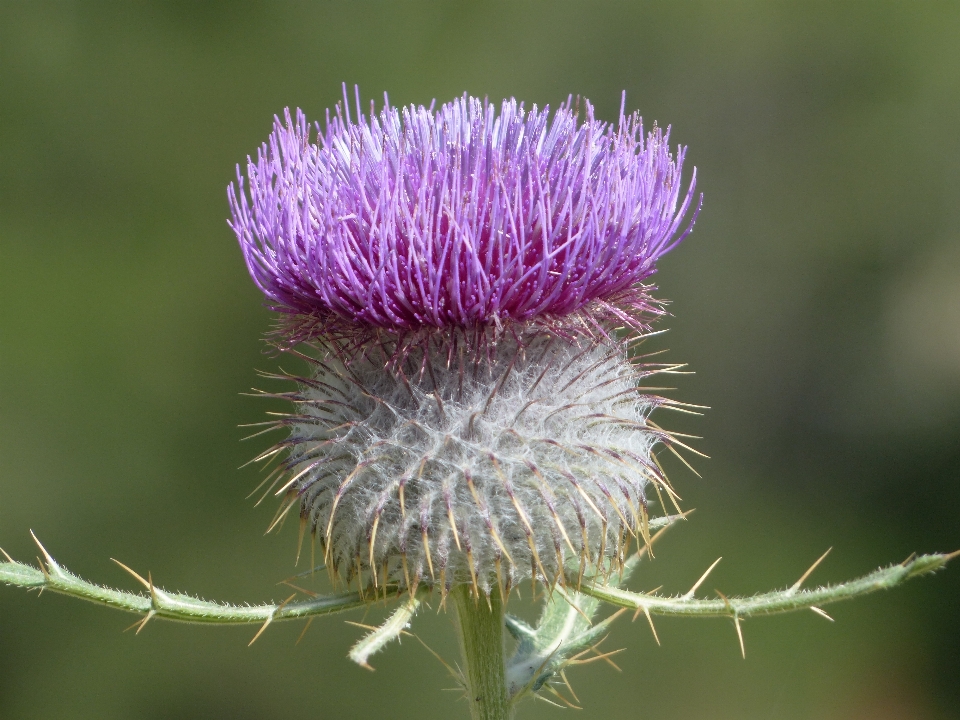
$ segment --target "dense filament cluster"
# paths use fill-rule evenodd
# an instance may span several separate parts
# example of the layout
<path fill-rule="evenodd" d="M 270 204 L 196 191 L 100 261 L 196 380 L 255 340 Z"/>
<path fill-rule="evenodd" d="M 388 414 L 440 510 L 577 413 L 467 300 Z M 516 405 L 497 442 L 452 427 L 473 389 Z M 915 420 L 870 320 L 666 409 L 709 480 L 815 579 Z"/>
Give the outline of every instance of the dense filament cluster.
<path fill-rule="evenodd" d="M 290 436 L 261 457 L 288 450 L 272 481 L 288 497 L 277 518 L 298 505 L 302 526 L 311 530 L 336 578 L 413 588 L 424 578 L 447 589 L 454 583 L 470 583 L 484 593 L 497 584 L 502 591 L 528 577 L 553 585 L 573 563 L 595 572 L 605 558 L 620 562 L 632 538 L 645 534 L 649 484 L 661 497 L 672 492 L 651 453 L 655 444 L 670 438 L 647 419 L 654 407 L 675 402 L 638 390 L 637 381 L 664 367 L 631 363 L 625 346 L 583 339 L 579 344 L 540 331 L 518 338 L 502 338 L 484 358 L 466 354 L 464 343 L 447 338 L 386 371 L 380 351 L 345 362 L 339 352 L 323 352 L 311 360 L 312 376 L 294 378 L 300 389 L 286 395 L 298 410 L 274 424 L 290 428 Z"/>
<path fill-rule="evenodd" d="M 386 107 L 378 114 L 362 115 L 358 97 L 355 122 L 345 101 L 322 128 L 310 125 L 301 111 L 276 119 L 272 134 L 229 191 L 233 227 L 254 282 L 287 318 L 289 331 L 299 339 L 373 327 L 405 332 L 425 328 L 462 328 L 555 318 L 581 312 L 589 323 L 615 322 L 643 329 L 650 314 L 659 311 L 643 283 L 655 270 L 655 261 L 689 234 L 697 211 L 684 231 L 680 225 L 694 203 L 696 171 L 686 190 L 680 180 L 685 149 L 670 154 L 669 134 L 656 127 L 645 136 L 640 116 L 621 113 L 617 125 L 596 121 L 591 103 L 584 102 L 584 121 L 570 100 L 553 113 L 507 99 L 500 107 L 467 95 L 439 107 Z"/>

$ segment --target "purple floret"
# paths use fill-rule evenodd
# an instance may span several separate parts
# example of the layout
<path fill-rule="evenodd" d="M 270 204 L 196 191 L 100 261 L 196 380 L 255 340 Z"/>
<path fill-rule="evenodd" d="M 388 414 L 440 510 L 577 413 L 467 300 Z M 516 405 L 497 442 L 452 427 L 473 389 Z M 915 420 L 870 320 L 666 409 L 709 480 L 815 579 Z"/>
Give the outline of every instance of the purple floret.
<path fill-rule="evenodd" d="M 379 113 L 352 119 L 345 103 L 327 116 L 325 129 L 309 124 L 301 111 L 276 119 L 271 137 L 228 190 L 234 229 L 255 283 L 280 311 L 292 315 L 321 333 L 328 329 L 379 328 L 400 332 L 433 328 L 474 328 L 533 320 L 548 321 L 577 312 L 634 323 L 656 308 L 642 282 L 655 272 L 656 259 L 676 246 L 691 231 L 699 206 L 683 232 L 679 225 L 695 201 L 696 169 L 685 190 L 680 180 L 685 148 L 678 148 L 675 160 L 668 146 L 669 132 L 655 127 L 645 137 L 640 116 L 621 113 L 617 126 L 598 121 L 588 101 L 583 123 L 569 101 L 552 114 L 507 99 L 500 107 L 466 95 L 440 107 L 386 107 Z"/>

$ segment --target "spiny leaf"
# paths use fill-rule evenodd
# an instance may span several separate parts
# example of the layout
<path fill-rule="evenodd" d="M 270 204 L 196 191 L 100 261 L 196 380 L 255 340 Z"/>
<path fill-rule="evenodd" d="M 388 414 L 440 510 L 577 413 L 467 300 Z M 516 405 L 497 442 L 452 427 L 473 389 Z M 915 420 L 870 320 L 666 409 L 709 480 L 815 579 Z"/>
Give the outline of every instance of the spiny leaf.
<path fill-rule="evenodd" d="M 620 607 L 641 610 L 648 613 L 661 615 L 724 616 L 734 618 L 776 614 L 811 608 L 868 594 L 879 590 L 892 588 L 914 577 L 940 569 L 958 553 L 913 556 L 903 563 L 879 569 L 860 578 L 834 585 L 808 590 L 788 589 L 763 593 L 748 597 L 720 597 L 716 599 L 707 599 L 684 596 L 674 597 L 637 593 L 607 585 L 592 584 L 584 580 L 579 592 Z M 570 574 L 568 582 L 576 581 L 576 577 Z"/>
<path fill-rule="evenodd" d="M 374 669 L 368 664 L 369 657 L 382 649 L 391 641 L 399 638 L 408 626 L 419 606 L 421 600 L 416 596 L 408 597 L 380 627 L 376 628 L 354 645 L 347 656 L 362 667 L 372 670 Z"/>
<path fill-rule="evenodd" d="M 148 595 L 117 590 L 89 582 L 72 574 L 54 561 L 44 550 L 45 564 L 39 568 L 16 562 L 0 562 L 0 583 L 31 589 L 37 588 L 106 605 L 130 612 L 165 619 L 195 623 L 230 624 L 261 623 L 306 618 L 324 614 L 329 614 L 367 605 L 364 595 L 358 592 L 349 592 L 275 604 L 247 605 L 233 605 L 203 600 L 183 594 L 167 592 L 147 581 Z"/>

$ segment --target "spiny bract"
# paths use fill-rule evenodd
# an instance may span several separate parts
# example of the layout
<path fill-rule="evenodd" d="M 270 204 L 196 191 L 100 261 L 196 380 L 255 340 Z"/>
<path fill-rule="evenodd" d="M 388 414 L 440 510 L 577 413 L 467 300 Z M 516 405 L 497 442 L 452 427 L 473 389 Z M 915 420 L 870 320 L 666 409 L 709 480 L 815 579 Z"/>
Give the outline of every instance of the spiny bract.
<path fill-rule="evenodd" d="M 310 527 L 338 578 L 413 588 L 426 577 L 448 589 L 453 583 L 471 583 L 486 593 L 498 583 L 502 593 L 523 579 L 535 577 L 552 586 L 570 566 L 595 569 L 603 558 L 621 562 L 632 537 L 645 531 L 648 483 L 671 492 L 650 451 L 666 434 L 648 422 L 649 412 L 670 400 L 640 392 L 637 381 L 661 368 L 631 363 L 622 345 L 584 339 L 576 343 L 539 331 L 519 338 L 507 336 L 488 346 L 489 357 L 464 357 L 464 343 L 437 342 L 423 355 L 409 357 L 401 366 L 384 369 L 387 358 L 376 352 L 344 362 L 337 352 L 320 352 L 311 377 L 298 378 L 297 413 L 278 422 L 290 428 L 290 436 L 275 449 L 290 448 L 282 466 L 289 509 L 299 503 L 302 522 Z"/>

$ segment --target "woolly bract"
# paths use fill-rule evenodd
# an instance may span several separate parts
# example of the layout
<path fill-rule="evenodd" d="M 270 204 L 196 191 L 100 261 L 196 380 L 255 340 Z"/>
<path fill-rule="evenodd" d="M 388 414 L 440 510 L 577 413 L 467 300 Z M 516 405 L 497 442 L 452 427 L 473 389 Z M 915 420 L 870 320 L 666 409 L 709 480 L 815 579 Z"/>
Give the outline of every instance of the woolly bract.
<path fill-rule="evenodd" d="M 296 378 L 300 390 L 290 396 L 298 412 L 277 422 L 291 432 L 274 450 L 290 449 L 276 482 L 289 497 L 281 515 L 298 504 L 303 527 L 309 527 L 336 577 L 411 587 L 426 579 L 446 587 L 467 582 L 487 593 L 498 582 L 502 589 L 532 576 L 552 585 L 570 562 L 595 569 L 604 558 L 621 562 L 631 539 L 645 531 L 648 483 L 657 484 L 657 493 L 671 492 L 650 454 L 654 445 L 667 437 L 647 421 L 648 414 L 667 399 L 641 393 L 636 382 L 657 368 L 630 363 L 624 346 L 584 340 L 578 344 L 540 331 L 532 335 L 487 346 L 492 356 L 465 357 L 462 343 L 437 342 L 420 357 L 409 356 L 403 365 L 384 370 L 386 349 L 377 346 L 345 365 L 339 352 L 328 352 L 313 360 L 313 376 Z"/>
<path fill-rule="evenodd" d="M 659 311 L 642 282 L 655 271 L 655 261 L 689 234 L 696 212 L 684 232 L 679 227 L 694 201 L 695 173 L 685 193 L 680 179 L 685 149 L 672 156 L 666 134 L 656 127 L 645 136 L 639 115 L 621 115 L 616 126 L 595 120 L 592 104 L 585 102 L 583 123 L 569 100 L 553 114 L 509 99 L 499 107 L 466 95 L 440 107 L 386 107 L 377 115 L 363 116 L 357 99 L 357 122 L 352 121 L 346 101 L 322 129 L 310 125 L 301 111 L 276 119 L 271 137 L 228 190 L 234 230 L 255 283 L 287 320 L 287 332 L 297 340 L 374 327 L 393 331 L 478 326 L 551 319 L 578 312 L 592 324 L 626 323 L 640 329 L 646 327 L 644 317 Z"/>

